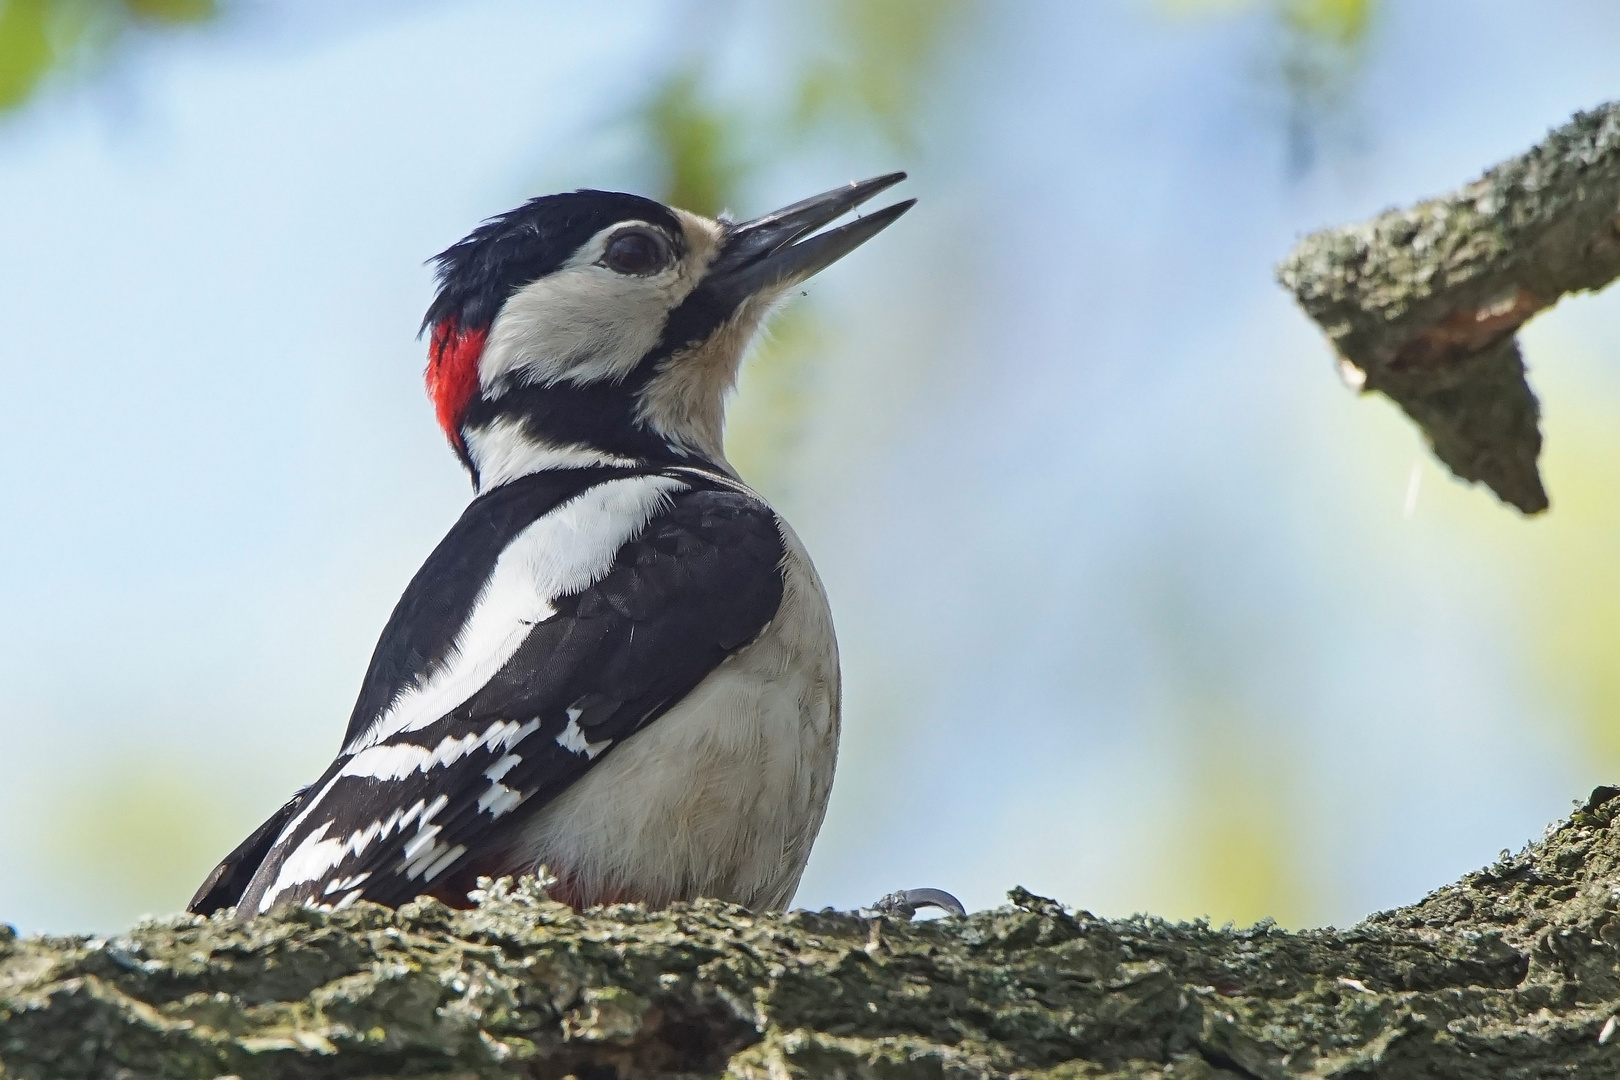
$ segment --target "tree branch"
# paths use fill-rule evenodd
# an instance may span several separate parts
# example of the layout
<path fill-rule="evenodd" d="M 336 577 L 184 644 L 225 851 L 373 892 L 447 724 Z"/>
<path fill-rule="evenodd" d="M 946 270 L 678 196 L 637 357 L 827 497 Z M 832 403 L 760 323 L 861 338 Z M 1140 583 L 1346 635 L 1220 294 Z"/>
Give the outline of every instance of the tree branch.
<path fill-rule="evenodd" d="M 1384 214 L 1365 224 L 1319 232 L 1306 238 L 1279 268 L 1279 280 L 1322 327 L 1340 354 L 1342 369 L 1353 388 L 1381 391 L 1399 404 L 1424 432 L 1438 457 L 1459 477 L 1486 484 L 1502 499 L 1530 515 L 1549 505 L 1536 464 L 1541 444 L 1537 402 L 1528 385 L 1514 334 L 1523 323 L 1567 293 L 1600 289 L 1620 274 L 1620 104 L 1609 104 L 1577 116 L 1529 152 L 1497 166 L 1455 194 Z"/>
<path fill-rule="evenodd" d="M 1620 1075 L 1620 874 L 1620 789 L 1603 788 L 1544 840 L 1412 905 L 1349 928 L 1288 933 L 1264 923 L 1245 931 L 1140 918 L 1110 922 L 1015 889 L 1012 908 L 916 924 L 835 912 L 759 915 L 711 901 L 651 913 L 629 905 L 576 914 L 530 884 L 496 883 L 477 909 L 459 913 L 427 899 L 394 911 L 365 904 L 338 913 L 294 908 L 249 922 L 184 916 L 145 924 L 116 939 L 0 937 L 0 1076 L 31 1080 L 89 1078 L 614 1077 L 721 1074 L 743 1077 L 1060 1077 L 1095 1080 L 1280 1080 L 1284 1078 L 1527 1078 Z"/>

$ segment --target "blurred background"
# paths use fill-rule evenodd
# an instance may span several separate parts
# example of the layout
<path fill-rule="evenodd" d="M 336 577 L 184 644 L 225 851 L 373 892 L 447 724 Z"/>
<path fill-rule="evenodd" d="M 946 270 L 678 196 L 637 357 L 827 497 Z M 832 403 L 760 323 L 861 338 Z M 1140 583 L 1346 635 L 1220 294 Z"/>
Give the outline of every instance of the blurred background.
<path fill-rule="evenodd" d="M 1301 234 L 1449 190 L 1620 90 L 1620 10 L 1609 0 L 628 0 L 609 6 L 583 0 L 0 0 L 0 918 L 25 930 L 108 930 L 182 906 L 211 864 L 333 755 L 376 635 L 404 584 L 470 496 L 420 390 L 429 257 L 491 215 L 540 192 L 590 185 L 646 192 L 698 211 L 760 212 L 850 179 L 904 167 L 918 210 L 811 286 L 745 369 L 727 440 L 734 463 L 794 521 L 827 579 L 844 649 L 847 723 L 832 807 L 797 903 L 853 908 L 897 887 L 944 886 L 981 908 L 1017 883 L 1101 914 L 1340 925 L 1419 896 L 1533 837 L 1620 764 L 1620 292 L 1563 302 L 1523 338 L 1544 413 L 1550 515 L 1529 521 L 1444 474 L 1394 407 L 1340 386 L 1323 339 L 1271 277 Z"/>

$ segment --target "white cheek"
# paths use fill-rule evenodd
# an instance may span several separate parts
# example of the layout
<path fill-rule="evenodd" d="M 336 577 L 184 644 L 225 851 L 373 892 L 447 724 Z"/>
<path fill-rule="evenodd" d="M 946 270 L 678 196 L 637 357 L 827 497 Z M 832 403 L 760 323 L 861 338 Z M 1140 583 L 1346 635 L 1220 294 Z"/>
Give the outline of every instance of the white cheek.
<path fill-rule="evenodd" d="M 562 381 L 578 385 L 604 380 L 623 379 L 658 342 L 669 311 L 686 291 L 675 271 L 649 277 L 622 275 L 597 265 L 566 267 L 521 289 L 508 300 L 493 325 L 480 364 L 480 383 L 484 391 L 497 394 L 507 384 L 553 385 Z"/>

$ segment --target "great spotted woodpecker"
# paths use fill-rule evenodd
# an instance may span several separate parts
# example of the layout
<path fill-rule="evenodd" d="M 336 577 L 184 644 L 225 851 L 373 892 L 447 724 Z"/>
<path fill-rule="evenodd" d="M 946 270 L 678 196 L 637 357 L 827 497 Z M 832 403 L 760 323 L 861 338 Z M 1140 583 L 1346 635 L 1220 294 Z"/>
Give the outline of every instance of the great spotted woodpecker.
<path fill-rule="evenodd" d="M 715 897 L 762 909 L 782 909 L 795 891 L 823 816 L 833 776 L 840 721 L 840 679 L 832 621 L 821 582 L 794 532 L 730 467 L 722 450 L 723 406 L 750 338 L 783 294 L 877 234 L 913 205 L 910 199 L 823 233 L 816 231 L 905 177 L 897 173 L 838 188 L 745 223 L 705 218 L 629 194 L 583 191 L 539 197 L 484 224 L 436 257 L 439 289 L 423 323 L 430 340 L 427 385 L 442 428 L 473 481 L 476 497 L 407 587 L 379 639 L 337 758 L 213 870 L 189 906 L 202 914 L 234 905 L 244 917 L 292 900 L 340 906 L 362 899 L 394 906 L 425 893 L 463 907 L 477 879 L 550 868 L 553 895 L 573 905 Z"/>

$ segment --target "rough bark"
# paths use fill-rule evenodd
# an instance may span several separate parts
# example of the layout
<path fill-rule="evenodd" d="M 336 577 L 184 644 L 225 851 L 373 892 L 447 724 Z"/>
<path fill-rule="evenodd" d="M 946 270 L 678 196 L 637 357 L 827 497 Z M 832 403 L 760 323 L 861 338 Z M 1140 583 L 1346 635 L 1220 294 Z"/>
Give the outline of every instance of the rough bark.
<path fill-rule="evenodd" d="M 653 913 L 628 905 L 578 915 L 527 884 L 496 883 L 478 908 L 460 913 L 428 899 L 393 911 L 364 904 L 338 913 L 294 908 L 249 922 L 184 916 L 145 924 L 118 938 L 0 938 L 0 1076 L 32 1080 L 94 1078 L 611 1077 L 1001 1077 L 1183 1080 L 1611 1077 L 1620 1076 L 1620 880 L 1620 789 L 1603 788 L 1543 840 L 1410 906 L 1351 927 L 1290 933 L 1264 923 L 1244 930 L 1146 919 L 1103 920 L 1015 889 L 1010 908 L 918 924 L 831 911 L 762 915 L 710 901 Z"/>
<path fill-rule="evenodd" d="M 1455 194 L 1384 214 L 1364 224 L 1318 232 L 1306 238 L 1278 270 L 1280 280 L 1325 331 L 1341 357 L 1341 369 L 1353 388 L 1382 392 L 1398 403 L 1425 433 L 1438 457 L 1460 478 L 1486 483 L 1500 498 L 1528 514 L 1544 510 L 1549 503 L 1536 466 L 1540 448 L 1539 412 L 1514 335 L 1523 323 L 1567 293 L 1600 289 L 1620 274 L 1620 104 L 1609 104 L 1577 116 L 1525 155 L 1500 164 Z"/>

